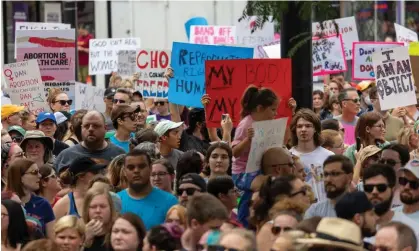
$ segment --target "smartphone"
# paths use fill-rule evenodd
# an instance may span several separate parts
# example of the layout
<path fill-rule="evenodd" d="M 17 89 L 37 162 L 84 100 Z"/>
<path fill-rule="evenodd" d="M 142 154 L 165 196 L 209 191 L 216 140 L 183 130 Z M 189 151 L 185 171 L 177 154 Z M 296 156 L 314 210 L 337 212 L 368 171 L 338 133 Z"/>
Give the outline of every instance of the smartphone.
<path fill-rule="evenodd" d="M 227 116 L 226 114 L 222 114 L 221 118 L 222 116 L 222 120 L 224 120 L 228 117 Z"/>
<path fill-rule="evenodd" d="M 359 151 L 361 147 L 361 139 L 362 138 L 358 137 L 356 139 L 356 147 L 357 151 Z"/>

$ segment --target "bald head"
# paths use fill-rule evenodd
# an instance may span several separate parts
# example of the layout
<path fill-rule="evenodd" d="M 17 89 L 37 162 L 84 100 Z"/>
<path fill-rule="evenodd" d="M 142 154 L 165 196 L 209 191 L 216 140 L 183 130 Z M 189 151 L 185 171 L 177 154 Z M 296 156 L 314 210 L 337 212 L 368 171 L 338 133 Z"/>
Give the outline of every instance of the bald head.
<path fill-rule="evenodd" d="M 93 149 L 99 148 L 103 146 L 104 138 L 106 132 L 105 119 L 102 113 L 95 111 L 90 111 L 84 115 L 82 121 L 82 134 L 83 140 L 86 146 Z"/>
<path fill-rule="evenodd" d="M 105 126 L 105 118 L 103 114 L 95 110 L 93 110 L 88 112 L 83 116 L 82 122 L 83 121 L 86 119 L 88 119 L 92 117 L 100 118 Z"/>
<path fill-rule="evenodd" d="M 290 153 L 287 149 L 280 147 L 276 147 L 268 149 L 263 155 L 261 163 L 262 167 L 262 172 L 266 175 L 281 176 L 293 173 L 293 167 L 292 163 L 294 162 Z"/>

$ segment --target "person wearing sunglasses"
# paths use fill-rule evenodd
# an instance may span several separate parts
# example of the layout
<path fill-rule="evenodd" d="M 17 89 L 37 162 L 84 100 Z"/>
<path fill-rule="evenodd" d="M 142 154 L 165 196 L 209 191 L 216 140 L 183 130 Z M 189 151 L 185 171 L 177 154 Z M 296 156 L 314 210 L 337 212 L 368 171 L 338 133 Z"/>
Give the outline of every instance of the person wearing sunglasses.
<path fill-rule="evenodd" d="M 193 195 L 207 192 L 207 185 L 205 181 L 199 174 L 193 173 L 189 173 L 184 175 L 180 178 L 179 185 L 177 192 L 179 203 L 180 204 L 186 207 L 188 203 L 188 202 Z"/>
<path fill-rule="evenodd" d="M 55 138 L 54 136 L 57 129 L 57 121 L 55 115 L 52 113 L 47 112 L 43 112 L 38 115 L 36 122 L 37 131 L 38 130 L 42 131 L 45 135 L 45 136 L 50 137 L 53 141 L 54 142 L 53 153 L 54 156 L 58 156 L 61 152 L 69 147 L 68 145 L 61 141 L 56 139 Z"/>
<path fill-rule="evenodd" d="M 237 214 L 232 210 L 237 207 L 237 200 L 239 196 L 239 191 L 234 185 L 234 183 L 231 177 L 227 175 L 223 176 L 219 176 L 209 179 L 207 186 L 207 191 L 211 194 L 218 198 L 225 206 L 230 214 L 230 218 L 233 222 L 237 222 Z"/>
<path fill-rule="evenodd" d="M 303 214 L 306 209 L 306 205 L 302 203 L 291 198 L 284 198 L 279 201 L 270 209 L 269 214 L 272 221 L 272 226 L 271 231 L 273 236 L 277 237 L 284 234 L 286 232 L 295 228 L 297 224 L 303 220 Z"/>
<path fill-rule="evenodd" d="M 419 223 L 419 160 L 414 159 L 408 162 L 404 167 L 400 169 L 400 176 L 398 182 L 401 190 L 400 195 L 401 202 L 403 203 L 403 206 L 393 209 L 396 211 L 403 212 L 407 216 L 413 220 Z"/>
<path fill-rule="evenodd" d="M 43 165 L 39 169 L 41 175 L 41 179 L 39 187 L 39 190 L 37 191 L 37 195 L 47 200 L 51 205 L 53 207 L 58 200 L 61 198 L 57 196 L 57 193 L 61 190 L 61 186 L 59 180 L 55 171 L 52 166 L 53 165 L 47 164 Z"/>
<path fill-rule="evenodd" d="M 354 88 L 350 88 L 344 89 L 339 93 L 338 99 L 340 103 L 342 110 L 342 114 L 334 118 L 340 121 L 345 129 L 344 144 L 351 145 L 355 143 L 355 137 L 354 132 L 358 119 L 357 115 L 360 110 L 360 99 L 357 90 Z"/>
<path fill-rule="evenodd" d="M 389 222 L 398 221 L 410 226 L 419 235 L 419 223 L 409 218 L 402 212 L 393 211 L 391 208 L 396 184 L 396 174 L 393 168 L 386 164 L 377 163 L 372 165 L 368 168 L 364 170 L 364 191 L 371 203 L 373 204 L 375 212 L 379 218 L 377 222 L 379 225 L 383 225 Z M 367 242 L 372 243 L 373 239 L 368 239 Z"/>
<path fill-rule="evenodd" d="M 19 144 L 20 144 L 24 137 L 26 133 L 26 132 L 22 127 L 18 126 L 12 126 L 8 128 L 8 132 L 11 137 L 13 141 Z"/>
<path fill-rule="evenodd" d="M 52 88 L 48 90 L 48 94 L 47 101 L 52 113 L 61 111 L 65 111 L 69 112 L 71 106 L 73 102 L 73 100 L 69 99 L 68 95 L 65 92 L 58 88 Z"/>
<path fill-rule="evenodd" d="M 7 177 L 7 170 L 10 164 L 14 162 L 16 159 L 25 158 L 24 152 L 23 151 L 21 147 L 16 143 L 12 142 L 7 142 L 9 143 L 3 143 L 1 146 L 1 164 L 2 162 L 1 171 L 1 185 L 2 183 L 1 189 L 3 190 L 6 183 Z"/>
<path fill-rule="evenodd" d="M 132 101 L 132 94 L 131 90 L 124 88 L 118 88 L 115 93 L 112 100 L 113 106 L 114 109 L 117 105 L 122 104 L 130 105 Z"/>
<path fill-rule="evenodd" d="M 131 135 L 136 131 L 137 125 L 137 114 L 140 109 L 139 107 L 134 107 L 130 105 L 126 104 L 121 104 L 114 107 L 111 113 L 111 117 L 113 125 L 116 130 L 115 134 L 110 137 L 110 142 L 117 146 L 118 146 L 125 150 L 126 153 L 128 153 L 130 149 L 130 143 Z"/>
<path fill-rule="evenodd" d="M 150 112 L 150 115 L 156 114 L 157 121 L 164 120 L 171 120 L 172 117 L 169 111 L 169 104 L 167 99 L 160 98 L 156 98 L 155 100 L 154 98 L 154 109 L 151 109 L 155 112 Z"/>
<path fill-rule="evenodd" d="M 386 224 L 379 229 L 375 237 L 375 243 L 371 250 L 376 251 L 413 251 L 418 250 L 418 236 L 409 225 L 398 222 L 391 222 Z"/>
<path fill-rule="evenodd" d="M 26 211 L 27 215 L 36 218 L 38 226 L 46 237 L 53 238 L 53 228 L 55 217 L 49 202 L 43 198 L 34 193 L 39 190 L 41 178 L 38 166 L 33 160 L 27 159 L 18 159 L 11 164 L 9 168 L 6 187 L 5 190 L 12 192 L 18 195 Z"/>

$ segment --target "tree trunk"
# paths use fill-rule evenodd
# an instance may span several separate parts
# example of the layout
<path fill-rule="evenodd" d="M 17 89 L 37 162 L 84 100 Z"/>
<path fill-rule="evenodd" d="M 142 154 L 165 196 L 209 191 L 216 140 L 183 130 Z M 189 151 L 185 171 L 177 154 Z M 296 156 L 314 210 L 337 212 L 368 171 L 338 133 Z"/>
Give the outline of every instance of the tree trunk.
<path fill-rule="evenodd" d="M 312 94 L 313 88 L 312 81 L 313 83 L 312 70 L 312 47 L 311 40 L 300 47 L 298 49 L 291 59 L 292 59 L 292 94 L 299 108 L 312 108 Z M 290 39 L 304 32 L 312 32 L 312 24 L 311 20 L 302 20 L 298 15 L 301 4 L 297 2 L 291 1 L 289 3 L 289 9 L 287 13 L 283 13 L 281 25 L 281 58 L 288 58 L 288 53 L 300 40 L 300 38 L 290 41 Z"/>

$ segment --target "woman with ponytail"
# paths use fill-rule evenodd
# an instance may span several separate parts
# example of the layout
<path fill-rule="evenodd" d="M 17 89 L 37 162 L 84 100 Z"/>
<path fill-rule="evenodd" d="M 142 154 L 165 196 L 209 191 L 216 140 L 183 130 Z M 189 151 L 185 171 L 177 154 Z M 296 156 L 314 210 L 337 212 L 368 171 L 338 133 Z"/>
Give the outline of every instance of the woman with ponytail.
<path fill-rule="evenodd" d="M 68 95 L 60 89 L 58 88 L 50 88 L 48 92 L 47 102 L 52 112 L 56 112 L 65 111 L 69 112 L 70 111 L 70 107 L 72 104 L 73 100 L 69 99 Z"/>

